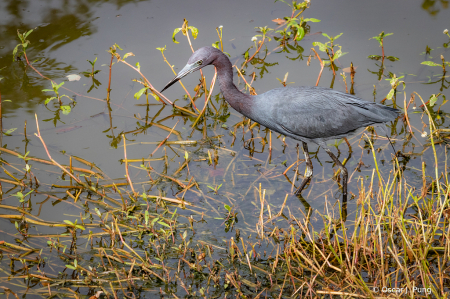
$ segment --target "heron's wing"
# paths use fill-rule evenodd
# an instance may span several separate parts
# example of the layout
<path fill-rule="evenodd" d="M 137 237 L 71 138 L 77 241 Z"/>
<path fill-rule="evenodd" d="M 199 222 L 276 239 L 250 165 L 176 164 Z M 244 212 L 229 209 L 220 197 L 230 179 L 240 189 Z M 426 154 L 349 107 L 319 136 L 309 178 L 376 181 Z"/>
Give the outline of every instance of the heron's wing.
<path fill-rule="evenodd" d="M 284 130 L 290 135 L 294 135 L 311 139 L 318 138 L 331 138 L 335 136 L 344 135 L 363 127 L 376 123 L 388 121 L 392 118 L 386 117 L 379 111 L 383 106 L 368 102 L 363 101 L 351 95 L 325 88 L 303 87 L 297 88 L 281 88 L 272 90 L 259 96 L 258 100 L 259 104 L 257 109 L 261 119 L 260 123 L 278 132 L 285 134 Z"/>

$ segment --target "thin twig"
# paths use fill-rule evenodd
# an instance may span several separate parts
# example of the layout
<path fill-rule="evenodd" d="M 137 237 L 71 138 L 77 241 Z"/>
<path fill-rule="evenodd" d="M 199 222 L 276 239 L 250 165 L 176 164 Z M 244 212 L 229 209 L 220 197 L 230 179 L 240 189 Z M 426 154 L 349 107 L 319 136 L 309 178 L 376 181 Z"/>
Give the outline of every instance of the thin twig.
<path fill-rule="evenodd" d="M 172 129 L 163 141 L 161 141 L 161 142 L 157 147 L 152 153 L 150 156 L 154 156 L 153 155 L 166 141 L 170 136 L 177 124 L 178 124 L 179 120 L 178 120 L 176 124 L 174 125 Z"/>
<path fill-rule="evenodd" d="M 124 145 L 124 150 L 125 168 L 127 180 L 132 190 L 134 196 L 136 193 L 134 189 L 133 184 L 129 175 L 128 166 L 127 158 L 126 145 L 126 139 L 125 134 L 122 134 Z"/>
<path fill-rule="evenodd" d="M 324 64 L 322 60 L 314 48 L 311 48 L 311 50 L 313 50 L 315 54 L 315 58 L 316 56 L 319 60 L 321 67 L 321 69 L 315 86 L 318 86 L 324 67 Z"/>
<path fill-rule="evenodd" d="M 160 98 L 164 99 L 163 103 L 165 104 L 169 103 L 170 105 L 174 106 L 173 102 L 172 102 L 163 95 L 157 90 L 156 90 L 146 77 L 141 73 L 140 69 L 137 68 L 133 66 L 118 56 L 116 56 L 120 62 L 121 62 L 125 64 L 133 69 L 139 73 L 145 81 L 151 91 L 158 95 Z"/>
<path fill-rule="evenodd" d="M 197 112 L 200 112 L 196 106 L 195 103 L 192 98 L 190 94 L 181 81 L 180 79 L 179 82 L 182 87 L 188 96 L 192 105 L 193 105 L 194 109 L 196 109 Z M 163 52 L 162 51 L 162 55 L 164 60 L 169 66 L 175 75 L 177 75 L 177 74 L 173 68 L 173 67 L 168 61 L 165 56 Z"/>
<path fill-rule="evenodd" d="M 204 106 L 201 112 L 200 113 L 192 126 L 193 128 L 197 124 L 201 117 L 205 112 L 207 107 L 207 105 L 211 97 L 212 93 L 212 91 L 214 87 L 216 81 L 217 75 L 217 70 L 215 67 L 215 73 L 211 83 L 209 95 L 208 96 Z"/>
<path fill-rule="evenodd" d="M 111 59 L 109 67 L 109 77 L 107 93 L 107 101 L 109 104 L 110 99 L 111 85 L 112 68 L 112 67 L 114 56 L 115 55 L 111 54 Z"/>
<path fill-rule="evenodd" d="M 263 44 L 264 44 L 265 38 L 265 33 L 263 36 L 262 42 L 261 40 L 260 45 L 253 55 L 247 60 L 243 63 L 242 67 L 243 67 L 251 61 L 260 50 L 261 49 Z"/>
<path fill-rule="evenodd" d="M 106 198 L 116 203 L 116 201 L 106 196 L 95 188 L 94 187 L 82 182 L 82 181 L 71 173 L 66 168 L 61 165 L 55 160 L 52 158 L 44 141 L 40 133 L 40 130 L 38 121 L 37 114 L 35 114 L 37 129 L 37 133 L 35 133 L 35 137 L 36 135 L 40 140 L 43 145 L 48 157 L 52 161 L 54 165 L 58 166 L 62 171 L 68 175 L 79 184 L 83 186 L 85 188 L 96 193 L 97 194 L 102 198 Z"/>

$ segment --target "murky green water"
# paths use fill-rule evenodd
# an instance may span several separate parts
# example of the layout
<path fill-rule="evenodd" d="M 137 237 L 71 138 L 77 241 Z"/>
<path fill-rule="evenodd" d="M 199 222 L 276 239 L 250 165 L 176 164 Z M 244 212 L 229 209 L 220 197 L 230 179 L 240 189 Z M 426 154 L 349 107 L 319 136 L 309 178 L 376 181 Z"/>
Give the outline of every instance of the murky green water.
<path fill-rule="evenodd" d="M 125 52 L 133 52 L 135 56 L 126 59 L 134 66 L 137 61 L 143 73 L 155 88 L 160 90 L 174 75 L 156 47 L 168 46 L 164 54 L 176 72 L 182 69 L 191 53 L 187 39 L 179 33 L 176 45 L 172 41 L 173 30 L 183 24 L 183 17 L 199 30 L 198 39 L 191 39 L 195 49 L 218 41 L 216 27 L 223 25 L 223 45 L 232 62 L 239 66 L 244 62 L 244 53 L 255 44 L 251 40 L 257 33 L 256 26 L 278 27 L 272 20 L 290 15 L 290 8 L 282 2 L 260 1 L 3 1 L 0 6 L 0 86 L 4 132 L 17 129 L 2 138 L 2 146 L 22 154 L 28 151 L 30 156 L 47 159 L 46 151 L 37 137 L 34 113 L 38 117 L 42 135 L 53 158 L 61 164 L 69 165 L 69 156 L 76 156 L 93 163 L 107 175 L 103 182 L 126 183 L 122 133 L 127 137 L 127 159 L 147 159 L 178 121 L 174 132 L 168 140 L 196 140 L 195 146 L 164 145 L 150 158 L 164 158 L 145 165 L 153 167 L 152 183 L 140 162 L 130 163 L 129 170 L 136 191 L 173 198 L 181 198 L 195 205 L 197 213 L 179 208 L 178 214 L 200 221 L 202 212 L 209 217 L 207 223 L 196 222 L 194 241 L 200 240 L 222 247 L 239 230 L 242 238 L 255 241 L 260 205 L 257 190 L 260 184 L 273 211 L 279 211 L 288 193 L 286 204 L 291 213 L 305 212 L 309 207 L 322 212 L 340 200 L 342 194 L 332 177 L 334 168 L 331 159 L 324 151 L 311 144 L 309 150 L 313 153 L 314 178 L 300 200 L 291 193 L 296 166 L 283 175 L 286 168 L 297 160 L 296 141 L 272 134 L 273 149 L 270 159 L 268 146 L 260 141 L 269 136 L 265 128 L 253 127 L 253 134 L 239 126 L 234 135 L 234 125 L 242 121 L 243 117 L 227 105 L 216 86 L 206 117 L 195 129 L 191 127 L 195 119 L 162 105 L 149 96 L 147 105 L 144 95 L 137 101 L 133 95 L 141 89 L 139 74 L 120 62 L 112 66 L 110 106 L 105 101 L 108 87 L 110 55 L 106 51 L 116 42 Z M 318 23 L 308 23 L 310 31 L 300 43 L 282 52 L 276 41 L 266 42 L 260 53 L 245 70 L 247 82 L 255 74 L 253 86 L 258 94 L 280 86 L 279 80 L 289 73 L 287 80 L 295 85 L 315 85 L 321 67 L 315 58 L 307 65 L 313 41 L 327 42 L 321 32 L 334 36 L 343 33 L 337 42 L 347 54 L 335 64 L 341 68 L 335 78 L 329 67 L 325 68 L 319 85 L 345 91 L 346 87 L 340 73 L 353 63 L 356 69 L 354 93 L 365 100 L 380 102 L 390 92 L 389 74 L 403 77 L 407 103 L 412 92 L 418 92 L 426 102 L 431 95 L 440 93 L 448 97 L 448 77 L 441 78 L 442 68 L 422 65 L 422 61 L 440 62 L 440 56 L 450 59 L 449 50 L 445 46 L 450 40 L 442 31 L 450 27 L 448 3 L 444 1 L 427 1 L 412 3 L 408 1 L 313 1 L 303 16 L 322 20 Z M 34 161 L 29 161 L 43 194 L 33 194 L 28 202 L 30 213 L 50 222 L 80 219 L 81 208 L 63 191 L 50 185 L 68 185 L 68 176 L 63 180 L 60 169 Z M 401 119 L 390 125 L 396 149 L 411 155 L 401 160 L 411 185 L 421 184 L 422 161 L 427 163 L 427 171 L 432 173 L 434 159 L 429 153 L 427 136 L 421 134 L 428 127 L 428 120 L 411 107 L 422 105 L 418 96 L 408 109 L 410 125 L 415 134 L 407 138 L 408 125 Z M 335 150 L 342 161 L 346 157 L 350 178 L 348 193 L 357 195 L 360 181 L 371 177 L 375 165 L 369 143 L 357 136 L 350 139 L 352 154 L 344 142 Z M 67 115 L 58 112 L 56 101 L 43 105 L 51 93 L 41 91 L 52 87 L 50 83 L 20 61 L 13 61 L 12 52 L 18 41 L 16 31 L 32 30 L 27 56 L 42 75 L 64 84 L 65 104 L 72 103 L 72 111 Z M 45 239 L 25 238 L 18 233 L 13 220 L 1 219 L 0 240 L 33 247 L 45 246 Z M 391 170 L 391 149 L 385 138 L 374 138 L 379 169 L 387 180 Z M 23 178 L 24 161 L 2 152 L 3 165 L 1 178 L 11 180 L 4 170 L 16 177 Z M 394 34 L 385 38 L 385 55 L 398 57 L 399 61 L 379 61 L 368 59 L 368 55 L 381 55 L 381 49 L 373 38 L 382 31 Z M 432 110 L 439 128 L 447 129 L 447 108 L 441 95 Z M 19 206 L 16 194 L 20 189 L 2 181 L 2 205 Z M 189 104 L 180 85 L 175 85 L 163 94 L 182 107 Z M 223 221 L 226 203 L 238 212 L 239 221 L 229 231 Z M 66 229 L 30 225 L 29 234 L 59 234 Z M 186 192 L 173 180 L 161 178 L 161 172 L 188 185 L 193 177 L 200 188 Z M 191 75 L 182 80 L 190 94 L 199 81 L 199 76 Z M 96 69 L 100 70 L 94 79 L 81 75 L 92 67 L 87 61 L 97 58 Z M 395 106 L 404 107 L 403 87 L 399 86 Z M 64 269 L 64 263 L 54 260 L 55 269 L 45 271 L 57 274 Z M 140 295 L 150 297 L 160 288 L 156 283 Z M 208 87 L 215 70 L 209 67 L 204 69 Z M 436 148 L 441 162 L 445 162 L 443 142 Z M 9 288 L 25 294 L 22 284 L 9 284 Z M 9 263 L 0 262 L 3 273 L 11 275 Z M 350 219 L 356 203 L 349 197 L 348 214 Z M 178 170 L 185 161 L 185 152 L 190 157 L 189 167 Z M 80 74 L 80 81 L 69 81 L 66 75 Z M 205 100 L 203 95 L 195 102 L 201 110 Z M 74 166 L 88 168 L 85 164 L 74 160 Z M 243 82 L 235 76 L 235 83 L 244 88 Z M 2 209 L 1 214 L 15 214 L 10 210 Z M 86 287 L 78 292 L 84 296 L 89 291 Z M 350 75 L 347 71 L 347 84 L 350 89 Z M 298 170 L 303 174 L 303 162 Z M 426 55 L 426 47 L 433 49 Z"/>

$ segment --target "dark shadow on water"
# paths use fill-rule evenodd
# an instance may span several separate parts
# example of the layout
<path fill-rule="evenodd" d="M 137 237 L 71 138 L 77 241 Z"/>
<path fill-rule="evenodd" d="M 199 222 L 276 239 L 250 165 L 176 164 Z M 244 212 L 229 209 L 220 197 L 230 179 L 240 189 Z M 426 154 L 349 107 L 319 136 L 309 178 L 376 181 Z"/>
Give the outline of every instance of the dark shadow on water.
<path fill-rule="evenodd" d="M 441 8 L 443 9 L 447 9 L 449 5 L 449 1 L 445 0 L 438 0 L 440 1 L 432 0 L 424 0 L 421 6 L 424 10 L 428 12 L 431 16 L 435 16 L 440 12 Z"/>
<path fill-rule="evenodd" d="M 297 194 L 299 195 L 295 195 L 300 201 L 304 207 L 305 208 L 305 212 L 308 213 L 311 208 L 312 210 L 311 206 L 305 199 L 301 194 Z"/>
<path fill-rule="evenodd" d="M 296 194 L 295 196 L 299 199 L 303 206 L 304 207 L 305 215 L 308 215 L 308 219 L 312 213 L 312 209 L 313 209 L 307 200 L 300 194 Z M 347 199 L 343 199 L 345 200 L 342 200 L 342 203 L 340 211 L 341 211 L 341 215 L 340 216 L 343 222 L 346 222 L 348 213 L 347 208 L 348 204 L 347 203 Z"/>

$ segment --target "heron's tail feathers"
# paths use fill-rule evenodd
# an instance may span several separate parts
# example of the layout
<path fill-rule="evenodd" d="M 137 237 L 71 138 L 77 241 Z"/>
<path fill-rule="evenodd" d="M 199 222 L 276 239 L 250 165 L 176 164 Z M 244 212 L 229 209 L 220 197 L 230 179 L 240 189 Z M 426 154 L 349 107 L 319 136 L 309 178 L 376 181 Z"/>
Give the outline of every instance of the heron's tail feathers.
<path fill-rule="evenodd" d="M 392 112 L 396 114 L 396 116 L 397 116 L 402 112 L 398 109 L 386 106 L 383 105 L 382 107 L 386 110 L 390 112 Z"/>
<path fill-rule="evenodd" d="M 376 104 L 376 106 L 372 106 L 369 110 L 370 112 L 375 114 L 374 121 L 377 117 L 379 122 L 385 122 L 392 121 L 398 117 L 401 112 L 399 109 L 394 108 L 386 106 L 380 104 Z"/>

